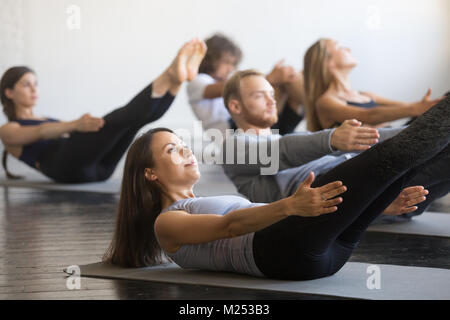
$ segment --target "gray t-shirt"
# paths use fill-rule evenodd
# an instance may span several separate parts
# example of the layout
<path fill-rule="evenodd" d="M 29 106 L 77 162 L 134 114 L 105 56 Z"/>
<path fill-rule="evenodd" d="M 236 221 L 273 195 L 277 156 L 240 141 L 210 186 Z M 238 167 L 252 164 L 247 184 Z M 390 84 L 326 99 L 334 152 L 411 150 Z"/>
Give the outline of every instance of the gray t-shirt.
<path fill-rule="evenodd" d="M 183 245 L 173 254 L 166 253 L 176 264 L 183 268 L 190 268 L 206 270 L 233 272 L 247 274 L 259 277 L 265 277 L 256 266 L 253 255 L 253 239 L 254 233 L 250 233 L 241 236 L 216 240 L 208 243 Z M 213 197 L 202 197 L 190 198 L 177 201 L 160 213 L 162 214 L 167 211 L 182 210 L 192 214 L 215 214 L 224 215 L 229 212 L 241 209 L 264 205 L 264 203 L 252 203 L 243 197 L 235 196 L 217 196 Z"/>

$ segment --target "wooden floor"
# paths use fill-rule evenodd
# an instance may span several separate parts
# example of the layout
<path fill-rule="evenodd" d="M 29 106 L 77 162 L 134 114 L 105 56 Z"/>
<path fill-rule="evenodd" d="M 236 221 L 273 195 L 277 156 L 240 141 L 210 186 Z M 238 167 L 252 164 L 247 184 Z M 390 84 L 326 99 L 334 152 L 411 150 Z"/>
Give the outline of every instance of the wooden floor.
<path fill-rule="evenodd" d="M 118 196 L 110 194 L 58 191 L 0 187 L 0 300 L 7 299 L 191 299 L 199 300 L 204 299 L 325 299 L 330 297 L 251 290 L 149 282 L 81 278 L 81 290 L 68 290 L 66 286 L 66 277 L 62 270 L 71 265 L 78 265 L 98 262 L 109 244 L 112 234 Z M 450 239 L 446 238 L 371 233 L 367 233 L 352 257 L 350 261 L 445 268 L 450 270 Z M 446 201 L 435 204 L 431 209 L 450 213 L 450 206 Z"/>

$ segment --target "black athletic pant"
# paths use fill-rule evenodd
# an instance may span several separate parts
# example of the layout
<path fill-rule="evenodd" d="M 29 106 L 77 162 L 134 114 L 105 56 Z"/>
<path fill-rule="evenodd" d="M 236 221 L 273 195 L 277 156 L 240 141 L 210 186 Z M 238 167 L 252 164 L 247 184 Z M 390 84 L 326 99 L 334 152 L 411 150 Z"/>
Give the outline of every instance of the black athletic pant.
<path fill-rule="evenodd" d="M 161 118 L 171 105 L 175 97 L 169 93 L 160 98 L 152 98 L 152 85 L 150 84 L 136 96 L 126 105 L 111 112 L 104 117 L 105 123 L 103 128 L 97 132 L 73 132 L 68 139 L 57 139 L 39 160 L 41 172 L 56 181 L 63 183 L 81 183 L 107 180 L 111 176 L 120 160 L 134 139 L 138 131 L 144 126 Z"/>
<path fill-rule="evenodd" d="M 418 207 L 422 211 L 434 198 L 448 194 L 450 186 L 450 96 L 421 116 L 399 134 L 379 144 L 334 168 L 316 179 L 312 186 L 317 187 L 338 180 L 342 181 L 349 189 L 341 195 L 343 201 L 335 212 L 317 217 L 308 217 L 291 216 L 255 233 L 253 243 L 254 256 L 256 264 L 263 274 L 272 278 L 304 280 L 328 276 L 337 272 L 348 260 L 362 235 L 369 226 L 399 194 L 404 187 L 420 183 L 431 191 L 426 202 Z"/>

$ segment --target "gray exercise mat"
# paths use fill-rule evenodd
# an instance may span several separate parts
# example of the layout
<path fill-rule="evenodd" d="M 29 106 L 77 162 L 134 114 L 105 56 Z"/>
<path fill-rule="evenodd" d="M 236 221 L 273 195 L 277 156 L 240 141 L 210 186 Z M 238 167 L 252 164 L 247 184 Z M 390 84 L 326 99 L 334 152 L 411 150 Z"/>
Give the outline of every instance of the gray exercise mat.
<path fill-rule="evenodd" d="M 368 229 L 368 231 L 402 234 L 433 236 L 444 237 L 450 237 L 450 213 L 424 212 L 424 213 L 409 220 L 397 221 L 390 223 L 382 223 L 371 225 Z"/>
<path fill-rule="evenodd" d="M 107 278 L 150 281 L 238 288 L 265 290 L 277 292 L 288 292 L 350 298 L 382 300 L 414 299 L 425 300 L 431 299 L 435 300 L 450 299 L 450 270 L 443 269 L 386 265 L 372 265 L 364 263 L 348 262 L 339 272 L 332 276 L 320 279 L 305 281 L 284 281 L 253 277 L 239 274 L 183 269 L 172 263 L 155 267 L 126 269 L 102 263 L 98 263 L 81 266 L 81 276 Z M 379 283 L 375 278 L 379 274 Z"/>
<path fill-rule="evenodd" d="M 87 183 L 77 184 L 62 184 L 56 183 L 45 177 L 41 176 L 32 176 L 28 175 L 25 179 L 15 180 L 6 179 L 3 177 L 0 178 L 0 186 L 21 188 L 44 189 L 48 190 L 69 191 L 95 192 L 100 193 L 109 193 L 114 194 L 120 192 L 120 188 L 121 180 L 118 178 L 113 178 L 108 180 L 104 182 Z"/>

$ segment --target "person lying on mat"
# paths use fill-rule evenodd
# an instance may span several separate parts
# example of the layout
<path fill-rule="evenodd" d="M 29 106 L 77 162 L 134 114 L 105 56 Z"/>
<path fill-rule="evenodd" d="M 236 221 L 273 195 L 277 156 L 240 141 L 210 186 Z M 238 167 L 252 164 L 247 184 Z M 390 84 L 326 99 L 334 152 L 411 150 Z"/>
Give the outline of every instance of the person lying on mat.
<path fill-rule="evenodd" d="M 361 92 L 353 89 L 349 79 L 349 74 L 357 64 L 349 49 L 341 45 L 338 41 L 331 39 L 320 39 L 308 49 L 304 57 L 304 72 L 305 100 L 307 123 L 307 130 L 316 131 L 337 126 L 349 119 L 356 119 L 367 125 L 381 126 L 386 122 L 420 115 L 441 99 L 430 99 L 432 89 L 429 89 L 421 101 L 410 103 L 391 100 L 369 92 Z"/>
<path fill-rule="evenodd" d="M 225 135 L 226 129 L 236 128 L 224 104 L 222 97 L 222 93 L 225 82 L 240 63 L 242 56 L 242 51 L 232 40 L 225 36 L 220 34 L 216 34 L 205 40 L 208 48 L 206 55 L 199 68 L 199 73 L 197 77 L 187 85 L 187 91 L 191 107 L 195 115 L 202 123 L 204 129 L 206 130 L 214 128 L 219 130 Z M 276 64 L 272 70 L 266 77 L 271 84 L 276 88 L 276 92 L 278 103 L 281 107 L 278 109 L 279 117 L 279 121 L 272 126 L 279 129 L 281 134 L 293 132 L 303 118 L 304 111 L 302 104 L 303 93 L 302 74 L 295 71 L 293 67 L 286 65 L 281 61 Z"/>
<path fill-rule="evenodd" d="M 274 90 L 261 73 L 255 70 L 244 70 L 234 74 L 227 82 L 224 91 L 224 100 L 235 122 L 240 130 L 235 131 L 234 135 L 228 136 L 223 144 L 222 153 L 223 159 L 222 166 L 225 173 L 235 185 L 240 193 L 253 202 L 272 202 L 293 195 L 301 184 L 308 176 L 312 170 L 317 176 L 323 174 L 340 164 L 355 156 L 360 152 L 369 148 L 380 140 L 383 141 L 400 132 L 404 128 L 382 128 L 378 129 L 365 127 L 355 120 L 348 120 L 335 129 L 328 129 L 313 133 L 309 132 L 299 132 L 282 136 L 272 133 L 271 126 L 277 120 L 277 115 L 273 112 L 276 102 L 273 98 Z M 380 219 L 394 221 L 422 213 L 426 208 L 415 211 L 413 206 L 406 211 L 396 212 L 388 209 Z M 277 154 L 270 158 L 271 163 L 263 159 L 264 154 L 271 154 L 269 149 L 266 153 L 262 147 L 277 150 Z M 421 187 L 411 184 L 403 191 L 405 195 Z M 233 161 L 226 160 L 231 152 Z M 252 155 L 252 150 L 260 150 Z M 243 156 L 237 153 L 244 152 Z M 252 158 L 257 160 L 251 163 Z M 400 213 L 404 214 L 399 218 Z"/>
<path fill-rule="evenodd" d="M 102 118 L 98 118 L 87 114 L 74 121 L 62 121 L 35 115 L 34 110 L 38 97 L 38 87 L 36 74 L 29 67 L 13 67 L 5 72 L 0 82 L 1 102 L 9 122 L 0 128 L 0 138 L 5 148 L 3 156 L 3 166 L 9 178 L 21 178 L 11 174 L 7 169 L 6 158 L 8 153 L 57 182 L 64 183 L 81 183 L 107 180 L 110 177 L 138 131 L 144 126 L 162 117 L 171 105 L 183 82 L 194 79 L 207 49 L 205 43 L 199 39 L 193 39 L 182 47 L 170 66 L 157 78 L 137 95 L 126 105 L 113 111 Z"/>
<path fill-rule="evenodd" d="M 348 260 L 368 226 L 389 206 L 396 202 L 401 191 L 417 174 L 426 170 L 428 174 L 421 183 L 425 187 L 439 185 L 448 192 L 450 188 L 450 168 L 444 171 L 435 170 L 443 162 L 448 164 L 450 157 L 450 97 L 429 110 L 396 136 L 378 144 L 332 169 L 319 177 L 309 174 L 293 195 L 270 203 L 253 203 L 240 196 L 195 197 L 193 189 L 200 176 L 196 158 L 179 137 L 170 130 L 163 128 L 152 129 L 138 138 L 131 146 L 126 157 L 113 239 L 102 261 L 125 267 L 145 267 L 163 262 L 166 255 L 182 268 L 190 268 L 241 273 L 254 276 L 283 279 L 304 280 L 329 276 L 339 271 Z M 414 192 L 410 200 L 402 205 L 408 207 L 424 200 L 426 192 Z"/>

